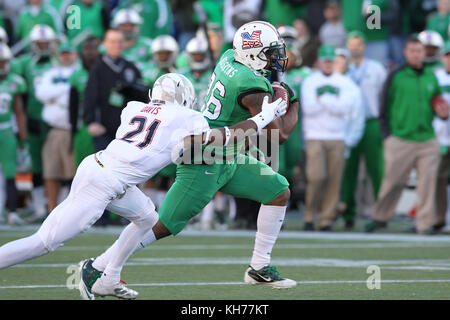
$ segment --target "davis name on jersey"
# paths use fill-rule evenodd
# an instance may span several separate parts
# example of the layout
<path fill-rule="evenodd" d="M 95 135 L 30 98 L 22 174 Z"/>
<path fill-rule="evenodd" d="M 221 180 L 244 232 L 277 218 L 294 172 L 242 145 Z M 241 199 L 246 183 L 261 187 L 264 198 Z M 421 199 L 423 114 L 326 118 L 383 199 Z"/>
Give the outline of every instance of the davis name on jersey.
<path fill-rule="evenodd" d="M 209 125 L 201 113 L 178 105 L 158 100 L 154 100 L 148 104 L 134 101 L 129 103 L 123 110 L 121 116 L 121 124 L 116 133 L 116 138 L 109 144 L 104 153 L 105 162 L 110 161 L 108 165 L 121 182 L 130 186 L 144 182 L 175 160 L 182 150 L 183 138 L 190 135 L 197 135 L 209 130 Z"/>

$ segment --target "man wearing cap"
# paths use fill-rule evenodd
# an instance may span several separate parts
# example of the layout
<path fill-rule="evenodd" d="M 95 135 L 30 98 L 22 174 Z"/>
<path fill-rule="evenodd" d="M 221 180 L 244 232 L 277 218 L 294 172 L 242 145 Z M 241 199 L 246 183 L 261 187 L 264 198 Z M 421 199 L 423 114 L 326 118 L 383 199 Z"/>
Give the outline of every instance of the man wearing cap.
<path fill-rule="evenodd" d="M 306 171 L 307 179 L 305 221 L 305 230 L 314 230 L 314 219 L 316 214 L 320 214 L 319 227 L 321 231 L 332 231 L 332 225 L 336 217 L 336 211 L 339 200 L 341 181 L 345 160 L 346 138 L 349 120 L 353 112 L 361 102 L 360 92 L 355 84 L 347 77 L 334 71 L 336 55 L 334 46 L 324 45 L 319 50 L 319 66 L 320 70 L 314 73 L 305 80 L 301 88 L 302 98 L 303 132 L 306 144 Z"/>
<path fill-rule="evenodd" d="M 376 199 L 383 177 L 383 151 L 382 138 L 378 122 L 380 102 L 380 96 L 387 74 L 386 70 L 379 62 L 364 57 L 365 49 L 365 39 L 363 33 L 355 31 L 348 34 L 347 47 L 350 53 L 350 62 L 348 70 L 348 75 L 356 84 L 361 89 L 362 95 L 362 103 L 365 115 L 365 127 L 363 135 L 360 141 L 351 151 L 350 156 L 346 163 L 346 167 L 344 172 L 341 196 L 346 208 L 343 213 L 346 229 L 352 229 L 357 213 L 355 197 L 357 186 L 360 158 L 364 157 L 366 168 L 371 181 L 375 199 Z"/>
<path fill-rule="evenodd" d="M 446 215 L 448 208 L 448 201 L 447 186 L 449 181 L 450 159 L 450 120 L 443 120 L 435 117 L 433 124 L 438 140 L 441 146 L 441 162 L 438 171 L 438 177 L 436 193 L 436 214 L 433 228 L 437 231 L 443 228 L 446 224 Z M 446 42 L 442 54 L 442 62 L 445 68 L 438 69 L 435 73 L 442 91 L 442 97 L 450 104 L 450 42 Z"/>
<path fill-rule="evenodd" d="M 41 80 L 36 86 L 36 96 L 43 104 L 42 119 L 50 128 L 49 132 L 45 140 L 42 151 L 44 184 L 46 191 L 49 211 L 53 210 L 56 206 L 61 183 L 70 182 L 75 174 L 75 167 L 71 145 L 71 126 L 69 118 L 69 101 L 70 85 L 68 80 L 71 75 L 78 66 L 76 49 L 69 43 L 67 42 L 60 45 L 58 51 L 58 64 L 54 66 L 44 73 Z"/>
<path fill-rule="evenodd" d="M 435 214 L 436 183 L 440 158 L 440 149 L 432 124 L 435 115 L 445 119 L 448 117 L 448 105 L 441 103 L 432 105 L 433 98 L 440 96 L 442 91 L 434 74 L 431 69 L 424 66 L 425 54 L 424 45 L 416 37 L 412 37 L 406 41 L 404 52 L 406 64 L 390 73 L 386 81 L 382 91 L 380 113 L 380 127 L 384 139 L 383 143 L 384 163 L 385 172 L 373 215 L 373 220 L 365 226 L 367 233 L 386 227 L 389 220 L 394 216 L 395 210 L 410 173 L 412 169 L 416 169 L 418 174 L 417 193 L 417 215 L 415 231 L 420 234 L 432 234 Z"/>

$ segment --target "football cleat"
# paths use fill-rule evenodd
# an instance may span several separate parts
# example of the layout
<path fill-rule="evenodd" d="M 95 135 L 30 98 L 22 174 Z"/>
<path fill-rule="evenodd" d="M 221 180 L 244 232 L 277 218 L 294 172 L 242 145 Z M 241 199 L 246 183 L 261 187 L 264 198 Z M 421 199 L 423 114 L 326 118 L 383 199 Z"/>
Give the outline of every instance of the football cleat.
<path fill-rule="evenodd" d="M 261 270 L 256 270 L 249 266 L 245 273 L 244 279 L 245 283 L 250 284 L 257 284 L 269 286 L 276 289 L 286 289 L 295 287 L 297 283 L 294 280 L 282 278 L 277 270 L 275 266 L 266 266 L 260 269 Z"/>
<path fill-rule="evenodd" d="M 79 289 L 81 297 L 85 300 L 95 300 L 95 296 L 92 292 L 92 287 L 96 280 L 100 278 L 102 274 L 102 272 L 94 268 L 91 264 L 94 262 L 94 258 L 84 260 L 79 263 L 80 273 L 81 277 L 79 285 Z"/>
<path fill-rule="evenodd" d="M 138 292 L 129 288 L 125 286 L 126 283 L 122 281 L 114 284 L 110 284 L 106 282 L 104 277 L 102 277 L 96 281 L 92 287 L 92 293 L 96 296 L 104 297 L 107 296 L 112 296 L 116 297 L 120 299 L 125 299 L 127 300 L 136 299 L 138 295 Z"/>

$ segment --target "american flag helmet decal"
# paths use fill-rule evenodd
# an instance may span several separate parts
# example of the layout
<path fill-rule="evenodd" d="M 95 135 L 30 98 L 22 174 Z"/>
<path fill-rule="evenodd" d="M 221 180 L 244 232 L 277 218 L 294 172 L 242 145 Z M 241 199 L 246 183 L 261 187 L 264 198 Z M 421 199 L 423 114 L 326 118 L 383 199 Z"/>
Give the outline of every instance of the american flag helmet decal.
<path fill-rule="evenodd" d="M 242 45 L 242 49 L 249 49 L 254 48 L 263 47 L 263 45 L 260 38 L 261 34 L 261 30 L 257 30 L 259 31 L 253 31 L 251 35 L 247 32 L 242 33 L 241 36 L 243 40 Z"/>

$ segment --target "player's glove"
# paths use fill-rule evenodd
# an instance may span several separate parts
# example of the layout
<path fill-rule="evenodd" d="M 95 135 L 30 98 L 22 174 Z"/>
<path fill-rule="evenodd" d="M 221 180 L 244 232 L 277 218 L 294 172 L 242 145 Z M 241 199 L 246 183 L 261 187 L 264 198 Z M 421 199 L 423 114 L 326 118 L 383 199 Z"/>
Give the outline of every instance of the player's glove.
<path fill-rule="evenodd" d="M 287 83 L 283 82 L 280 83 L 280 84 L 283 88 L 287 90 L 288 94 L 288 96 L 290 104 L 292 104 L 299 101 L 295 94 L 295 93 L 292 89 Z"/>
<path fill-rule="evenodd" d="M 287 105 L 285 101 L 280 98 L 275 101 L 271 103 L 268 102 L 268 96 L 265 96 L 263 100 L 262 109 L 260 113 L 249 119 L 256 123 L 258 130 L 258 134 L 266 126 L 271 122 L 277 119 L 285 114 L 287 110 Z"/>

